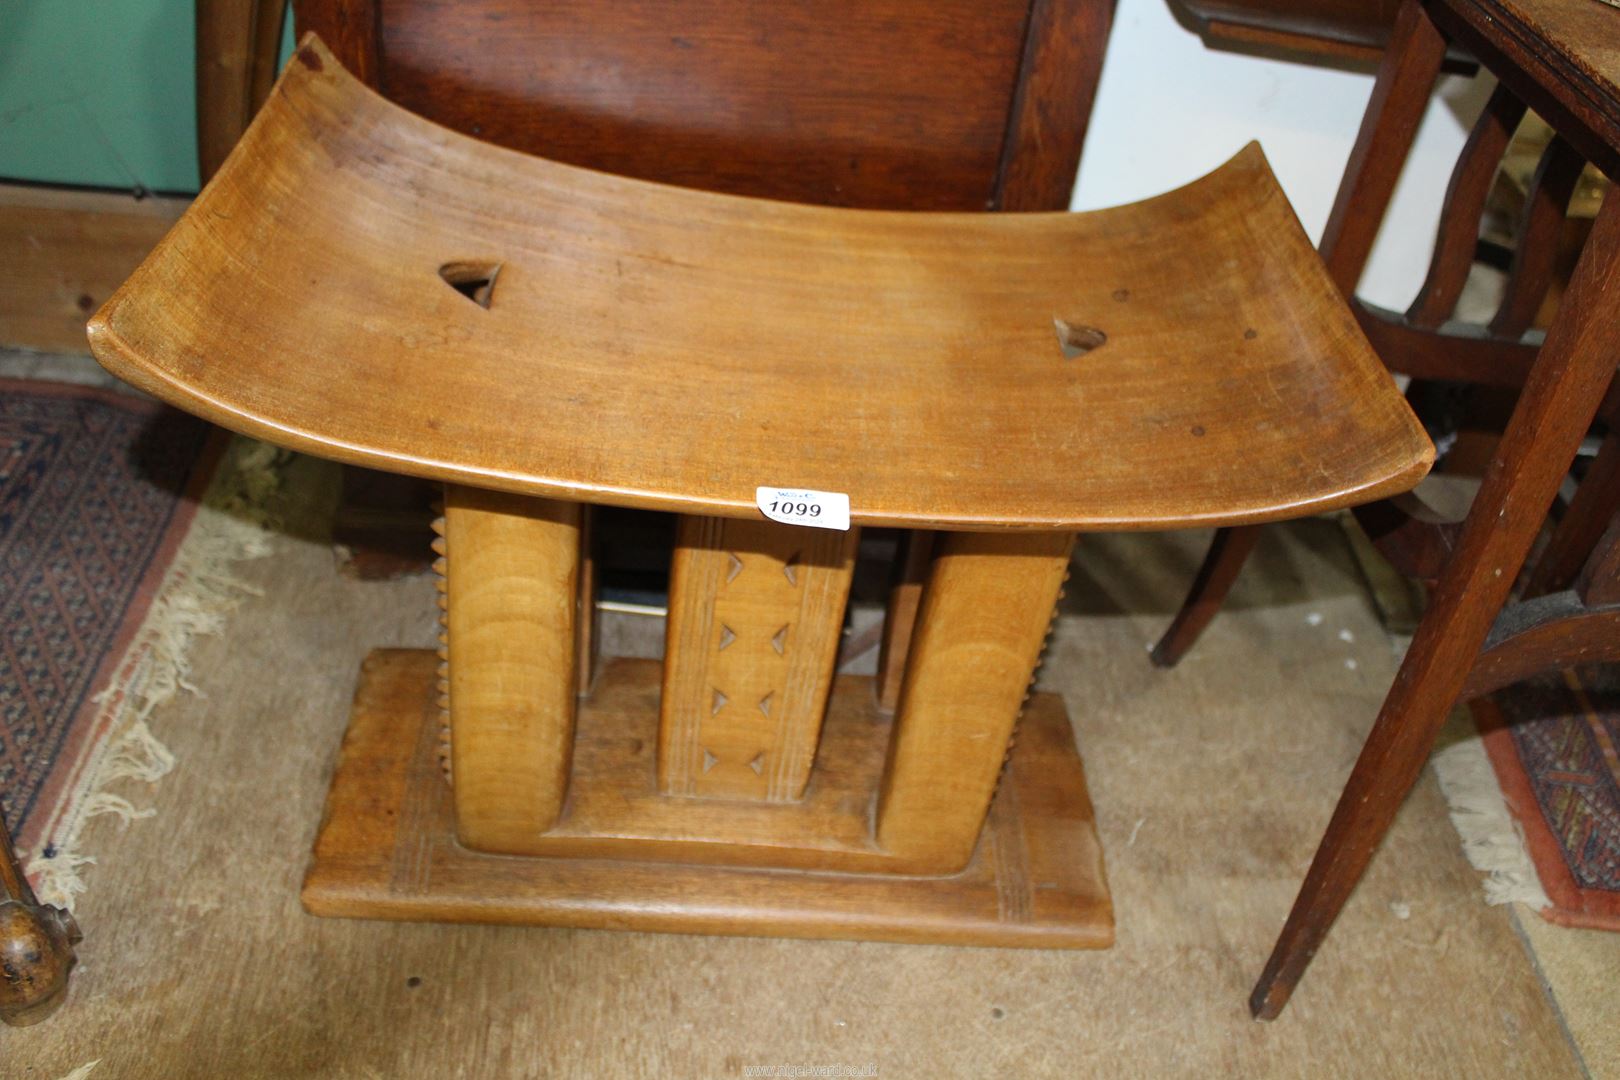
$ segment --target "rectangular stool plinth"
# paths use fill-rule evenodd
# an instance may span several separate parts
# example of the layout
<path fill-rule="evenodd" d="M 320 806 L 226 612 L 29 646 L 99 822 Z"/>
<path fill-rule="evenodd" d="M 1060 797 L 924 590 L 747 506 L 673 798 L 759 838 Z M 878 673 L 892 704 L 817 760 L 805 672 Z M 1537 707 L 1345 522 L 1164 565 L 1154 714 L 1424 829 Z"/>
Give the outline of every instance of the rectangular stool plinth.
<path fill-rule="evenodd" d="M 1061 698 L 1036 694 L 1027 707 L 1021 734 L 973 858 L 961 873 L 948 877 L 758 869 L 595 857 L 504 857 L 472 851 L 456 842 L 450 791 L 434 760 L 433 654 L 379 649 L 367 659 L 302 899 L 308 911 L 328 916 L 546 925 L 659 931 L 1057 948 L 1103 948 L 1113 941 L 1113 916 L 1084 777 Z M 648 662 L 614 660 L 603 667 L 594 699 L 657 694 L 658 666 Z M 844 722 L 887 730 L 888 721 L 877 710 L 870 678 L 839 678 L 830 709 Z M 581 703 L 582 742 L 594 705 Z"/>

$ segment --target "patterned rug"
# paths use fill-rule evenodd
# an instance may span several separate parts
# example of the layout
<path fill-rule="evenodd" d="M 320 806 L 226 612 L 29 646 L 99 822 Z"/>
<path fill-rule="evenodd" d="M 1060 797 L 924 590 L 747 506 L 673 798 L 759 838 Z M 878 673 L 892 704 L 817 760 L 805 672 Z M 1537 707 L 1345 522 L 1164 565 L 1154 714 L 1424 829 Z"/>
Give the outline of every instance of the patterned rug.
<path fill-rule="evenodd" d="M 184 684 L 186 646 L 192 634 L 214 631 L 240 589 L 226 573 L 233 560 L 258 554 L 265 543 L 253 524 L 221 513 L 209 528 L 198 528 L 201 504 L 228 440 L 207 424 L 146 399 L 78 386 L 0 378 L 0 803 L 28 873 L 45 902 L 68 906 L 83 887 L 79 872 L 95 858 L 77 849 L 83 823 L 97 814 L 113 813 L 127 820 L 148 815 L 112 786 L 118 781 L 159 779 L 174 762 L 145 724 L 152 710 Z M 241 452 L 232 444 L 227 459 L 233 468 Z"/>
<path fill-rule="evenodd" d="M 1593 666 L 1516 685 L 1472 707 L 1508 807 L 1521 830 L 1536 872 L 1551 904 L 1541 914 L 1562 925 L 1620 930 L 1620 748 L 1620 670 L 1612 666 Z"/>

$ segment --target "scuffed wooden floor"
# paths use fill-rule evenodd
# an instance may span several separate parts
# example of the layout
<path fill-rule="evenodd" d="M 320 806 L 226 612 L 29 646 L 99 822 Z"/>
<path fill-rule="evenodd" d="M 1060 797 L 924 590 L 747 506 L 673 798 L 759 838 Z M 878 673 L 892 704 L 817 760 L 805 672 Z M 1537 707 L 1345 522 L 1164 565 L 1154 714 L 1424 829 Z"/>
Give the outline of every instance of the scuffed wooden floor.
<path fill-rule="evenodd" d="M 158 813 L 125 829 L 100 818 L 86 845 L 99 856 L 77 914 L 87 933 L 71 1001 L 50 1024 L 0 1033 L 0 1077 L 54 1080 L 95 1059 L 94 1078 L 738 1076 L 748 1064 L 876 1066 L 876 1076 L 1580 1076 L 1580 1069 L 1505 911 L 1486 908 L 1427 774 L 1283 1019 L 1267 1026 L 1249 1021 L 1244 1004 L 1395 665 L 1335 526 L 1314 521 L 1269 533 L 1226 614 L 1178 671 L 1153 670 L 1145 653 L 1189 579 L 1207 534 L 1083 538 L 1065 615 L 1041 679 L 1067 696 L 1093 787 L 1119 920 L 1118 944 L 1108 953 L 1035 952 L 330 921 L 305 916 L 296 897 L 361 656 L 374 645 L 426 645 L 433 635 L 431 582 L 357 583 L 338 576 L 326 545 L 292 537 L 245 573 L 266 591 L 193 656 L 203 697 L 184 699 L 153 721 L 179 764 L 155 789 L 132 783 L 123 793 Z M 294 525 L 328 505 L 331 472 L 301 461 L 291 477 Z"/>

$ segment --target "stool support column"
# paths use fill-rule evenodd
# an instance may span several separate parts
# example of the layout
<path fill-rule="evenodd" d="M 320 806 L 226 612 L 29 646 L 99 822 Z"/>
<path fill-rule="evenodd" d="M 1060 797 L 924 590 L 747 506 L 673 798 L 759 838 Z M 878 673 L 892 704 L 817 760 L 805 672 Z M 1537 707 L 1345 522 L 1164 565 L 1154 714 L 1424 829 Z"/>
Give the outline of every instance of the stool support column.
<path fill-rule="evenodd" d="M 951 873 L 961 869 L 971 857 L 1049 629 L 1067 569 L 1072 533 L 940 534 L 924 593 L 902 688 L 893 745 L 880 796 L 876 835 L 879 846 L 895 855 L 908 873 Z"/>
<path fill-rule="evenodd" d="M 464 845 L 486 851 L 521 853 L 556 821 L 565 795 L 571 765 L 576 699 L 576 618 L 581 506 L 451 485 L 446 488 L 445 525 L 448 614 L 449 716 L 457 833 Z"/>
<path fill-rule="evenodd" d="M 799 799 L 810 776 L 833 676 L 859 530 L 836 531 L 749 520 L 685 517 L 680 522 L 672 568 L 658 755 L 659 790 L 664 793 L 781 802 Z"/>

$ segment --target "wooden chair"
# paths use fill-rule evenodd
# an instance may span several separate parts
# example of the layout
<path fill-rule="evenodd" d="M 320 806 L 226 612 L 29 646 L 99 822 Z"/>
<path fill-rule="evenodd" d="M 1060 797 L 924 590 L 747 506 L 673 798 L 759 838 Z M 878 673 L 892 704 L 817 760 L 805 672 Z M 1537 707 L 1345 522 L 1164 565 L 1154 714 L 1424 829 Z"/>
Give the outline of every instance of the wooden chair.
<path fill-rule="evenodd" d="M 1286 50 L 1341 61 L 1377 63 L 1386 47 L 1399 0 L 1195 0 L 1171 0 L 1173 9 L 1182 12 L 1204 38 L 1224 45 Z"/>
<path fill-rule="evenodd" d="M 1400 0 L 1169 0 L 1173 11 L 1212 46 L 1242 51 L 1254 50 L 1264 55 L 1293 54 L 1314 62 L 1355 66 L 1376 65 L 1385 55 Z M 1443 70 L 1472 74 L 1478 65 L 1464 53 L 1451 49 Z"/>
<path fill-rule="evenodd" d="M 1433 449 L 1363 339 L 1254 146 L 1199 183 L 1135 206 L 1077 216 L 860 212 L 704 193 L 571 168 L 472 140 L 410 114 L 366 89 L 310 37 L 245 138 L 166 242 L 91 322 L 91 343 L 103 365 L 139 386 L 227 426 L 298 450 L 443 481 L 444 648 L 377 652 L 367 661 L 304 898 L 320 914 L 1090 948 L 1112 941 L 1112 914 L 1079 758 L 1060 698 L 1027 694 L 1077 531 L 1268 521 L 1410 488 L 1428 467 Z M 587 688 L 577 667 L 582 503 L 681 511 L 664 664 L 616 659 Z M 831 675 L 858 526 L 938 530 L 893 719 L 879 708 L 872 680 Z M 775 488 L 849 518 L 825 529 L 769 520 Z M 448 732 L 449 783 L 436 754 Z"/>
<path fill-rule="evenodd" d="M 1463 47 L 1496 75 L 1503 84 L 1472 136 L 1450 187 L 1437 256 L 1422 297 L 1403 318 L 1356 305 L 1357 318 L 1382 356 L 1421 378 L 1454 379 L 1461 374 L 1519 389 L 1518 402 L 1461 529 L 1441 541 L 1449 551 L 1416 634 L 1342 795 L 1281 936 L 1251 998 L 1251 1008 L 1261 1019 L 1278 1016 L 1359 879 L 1427 758 L 1437 733 L 1454 704 L 1543 670 L 1577 663 L 1620 660 L 1620 526 L 1616 526 L 1613 434 L 1555 535 L 1551 568 L 1538 574 L 1541 588 L 1559 588 L 1583 564 L 1572 588 L 1509 605 L 1510 591 L 1583 437 L 1599 412 L 1612 416 L 1613 378 L 1620 335 L 1620 198 L 1606 197 L 1546 340 L 1539 347 L 1521 338 L 1539 292 L 1545 249 L 1534 241 L 1559 219 L 1581 157 L 1614 179 L 1620 172 L 1620 31 L 1611 10 L 1579 0 L 1405 0 L 1321 247 L 1333 278 L 1348 296 L 1364 264 L 1449 44 Z M 1471 253 L 1482 186 L 1519 113 L 1528 102 L 1561 136 L 1544 159 L 1521 233 L 1520 252 L 1502 309 L 1474 344 L 1493 367 L 1477 366 L 1443 325 Z M 1206 597 L 1234 561 L 1221 554 L 1205 564 Z M 1231 551 L 1252 543 L 1253 530 L 1229 530 L 1217 542 Z"/>
<path fill-rule="evenodd" d="M 1350 302 L 1364 331 L 1390 370 L 1413 378 L 1407 397 L 1416 404 L 1428 386 L 1458 384 L 1517 392 L 1524 386 L 1542 338 L 1530 325 L 1547 296 L 1563 236 L 1566 210 L 1586 162 L 1568 140 L 1556 137 L 1547 145 L 1530 183 L 1514 233 L 1517 240 L 1504 294 L 1494 317 L 1485 325 L 1459 323 L 1452 318 L 1474 260 L 1488 198 L 1498 166 L 1526 109 L 1525 100 L 1508 85 L 1498 85 L 1475 125 L 1456 164 L 1443 205 L 1436 244 L 1425 280 L 1407 312 L 1390 312 L 1354 297 L 1355 287 L 1365 263 L 1394 175 L 1385 161 L 1365 157 L 1353 158 L 1321 246 L 1322 255 Z M 1406 496 L 1356 507 L 1358 524 L 1397 571 L 1431 586 L 1437 581 L 1457 542 L 1468 504 L 1448 478 L 1435 475 Z M 1526 598 L 1570 587 L 1620 504 L 1620 431 L 1605 440 L 1588 479 L 1560 521 L 1527 583 Z M 1183 605 L 1152 653 L 1153 662 L 1165 668 L 1178 664 L 1218 612 L 1259 537 L 1260 529 L 1242 528 L 1218 532 Z M 1599 412 L 1606 422 L 1613 419 L 1620 399 L 1610 399 Z M 1388 151 L 1405 155 L 1404 145 Z"/>

